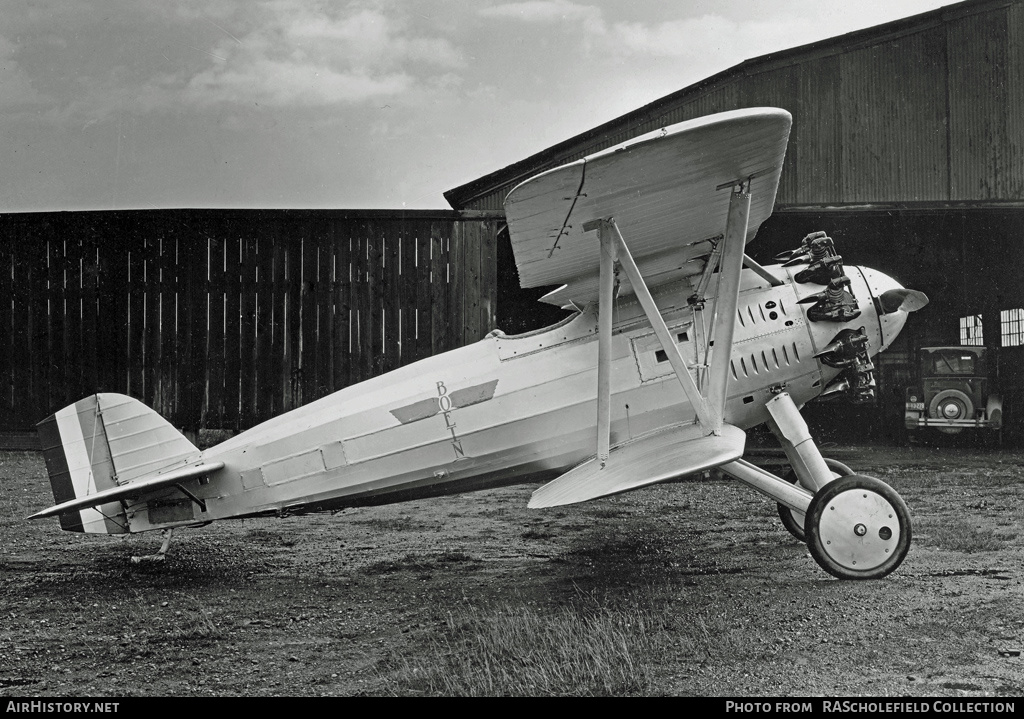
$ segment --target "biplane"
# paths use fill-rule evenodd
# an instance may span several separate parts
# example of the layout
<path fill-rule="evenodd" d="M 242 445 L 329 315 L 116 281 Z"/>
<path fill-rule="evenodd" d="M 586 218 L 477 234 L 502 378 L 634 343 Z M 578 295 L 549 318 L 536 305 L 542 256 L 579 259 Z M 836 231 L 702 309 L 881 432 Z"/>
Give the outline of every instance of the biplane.
<path fill-rule="evenodd" d="M 62 409 L 38 425 L 56 505 L 30 518 L 58 516 L 63 530 L 112 534 L 195 526 L 222 519 L 304 513 L 397 502 L 516 483 L 545 483 L 533 492 L 528 507 L 539 509 L 596 499 L 716 468 L 774 500 L 786 528 L 806 542 L 814 559 L 830 574 L 845 579 L 880 578 L 900 566 L 911 544 L 909 509 L 892 487 L 822 457 L 799 411 L 804 404 L 824 394 L 869 399 L 874 391 L 872 356 L 890 346 L 911 313 L 928 300 L 872 268 L 845 266 L 829 236 L 812 232 L 794 249 L 764 267 L 746 255 L 746 245 L 772 212 L 792 122 L 786 110 L 755 107 L 682 122 L 536 176 L 515 187 L 504 202 L 509 232 L 522 287 L 557 286 L 541 300 L 573 311 L 565 320 L 545 329 L 512 336 L 493 330 L 483 340 L 343 389 L 201 451 L 154 411 L 128 396 L 100 393 Z M 744 459 L 746 430 L 764 423 L 775 433 L 793 470 L 782 478 Z M 156 556 L 166 553 L 169 533 Z"/>

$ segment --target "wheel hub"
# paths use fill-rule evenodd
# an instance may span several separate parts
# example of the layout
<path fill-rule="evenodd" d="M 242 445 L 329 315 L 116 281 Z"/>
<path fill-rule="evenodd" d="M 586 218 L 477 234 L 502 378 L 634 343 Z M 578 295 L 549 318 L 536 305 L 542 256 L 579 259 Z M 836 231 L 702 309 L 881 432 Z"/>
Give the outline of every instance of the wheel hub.
<path fill-rule="evenodd" d="M 841 492 L 831 499 L 822 515 L 819 530 L 821 545 L 826 554 L 836 563 L 854 570 L 868 570 L 883 564 L 892 554 L 900 538 L 900 528 L 896 510 L 884 497 L 870 490 L 859 488 Z"/>

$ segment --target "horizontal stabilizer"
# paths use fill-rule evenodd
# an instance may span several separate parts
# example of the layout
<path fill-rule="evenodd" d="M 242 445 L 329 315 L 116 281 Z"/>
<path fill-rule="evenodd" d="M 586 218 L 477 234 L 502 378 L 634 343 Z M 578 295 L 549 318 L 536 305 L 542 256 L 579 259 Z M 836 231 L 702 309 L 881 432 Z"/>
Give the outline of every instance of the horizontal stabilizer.
<path fill-rule="evenodd" d="M 603 467 L 596 456 L 586 461 L 535 491 L 528 504 L 529 508 L 546 508 L 585 501 L 630 490 L 708 469 L 742 457 L 745 445 L 745 433 L 737 427 L 727 424 L 723 426 L 721 436 L 704 436 L 704 430 L 700 425 L 688 424 L 637 438 L 612 448 Z"/>
<path fill-rule="evenodd" d="M 224 463 L 219 461 L 196 464 L 169 471 L 163 474 L 144 479 L 137 480 L 125 485 L 115 487 L 77 498 L 54 506 L 30 516 L 28 519 L 38 519 L 60 515 L 65 513 L 121 500 L 135 498 L 153 491 L 177 484 L 187 479 L 212 473 L 224 467 Z"/>
<path fill-rule="evenodd" d="M 120 500 L 144 491 L 140 481 L 158 477 L 157 489 L 166 482 L 170 471 L 185 468 L 188 472 L 201 461 L 201 452 L 158 413 L 129 396 L 111 393 L 99 393 L 85 398 L 60 410 L 38 424 L 38 430 L 56 507 L 34 516 L 38 517 L 59 515 L 61 528 L 67 531 L 108 534 L 130 533 L 130 523 Z"/>

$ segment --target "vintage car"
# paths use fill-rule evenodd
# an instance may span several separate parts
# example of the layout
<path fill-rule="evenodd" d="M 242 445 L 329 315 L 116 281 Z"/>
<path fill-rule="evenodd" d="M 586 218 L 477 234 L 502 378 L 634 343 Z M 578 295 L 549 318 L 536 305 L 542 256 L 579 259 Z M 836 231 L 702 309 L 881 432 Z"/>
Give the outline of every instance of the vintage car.
<path fill-rule="evenodd" d="M 945 434 L 957 434 L 966 429 L 1000 430 L 1002 426 L 1002 398 L 993 391 L 987 349 L 979 346 L 951 346 L 947 347 L 925 347 L 920 349 L 918 366 L 919 374 L 917 384 L 906 388 L 905 427 L 911 431 L 933 428 Z"/>

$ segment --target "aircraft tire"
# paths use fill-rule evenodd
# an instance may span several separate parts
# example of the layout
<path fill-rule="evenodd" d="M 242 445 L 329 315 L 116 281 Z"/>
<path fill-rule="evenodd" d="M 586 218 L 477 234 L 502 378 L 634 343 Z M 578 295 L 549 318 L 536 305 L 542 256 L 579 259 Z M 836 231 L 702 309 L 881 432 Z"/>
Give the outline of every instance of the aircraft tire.
<path fill-rule="evenodd" d="M 835 479 L 816 493 L 808 508 L 805 524 L 808 548 L 812 556 L 825 571 L 840 579 L 879 579 L 889 574 L 901 564 L 910 548 L 912 533 L 909 511 L 899 494 L 881 480 L 863 475 L 851 475 Z"/>
<path fill-rule="evenodd" d="M 803 513 L 795 512 L 785 505 L 779 503 L 777 506 L 780 519 L 784 527 L 797 539 L 802 542 L 806 542 L 806 536 L 804 530 L 805 515 Z M 834 478 L 851 475 L 855 473 L 846 465 L 833 459 L 825 458 L 826 465 L 831 469 Z M 798 481 L 794 471 L 790 469 L 782 478 L 795 485 Z"/>

